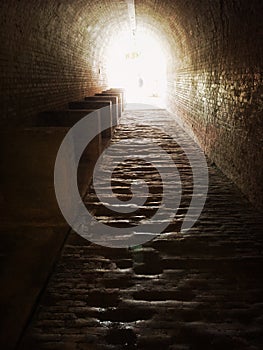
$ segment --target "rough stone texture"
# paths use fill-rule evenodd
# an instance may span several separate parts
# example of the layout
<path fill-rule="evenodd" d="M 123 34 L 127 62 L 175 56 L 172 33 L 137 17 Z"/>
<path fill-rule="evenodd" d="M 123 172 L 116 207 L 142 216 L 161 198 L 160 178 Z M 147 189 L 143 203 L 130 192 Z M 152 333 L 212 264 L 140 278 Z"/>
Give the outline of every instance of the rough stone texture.
<path fill-rule="evenodd" d="M 209 194 L 204 210 L 195 226 L 185 234 L 180 234 L 175 225 L 170 225 L 168 231 L 147 244 L 131 249 L 113 249 L 97 246 L 72 233 L 65 245 L 64 250 L 32 321 L 20 343 L 19 350 L 44 349 L 60 350 L 109 349 L 121 349 L 215 350 L 219 349 L 258 350 L 262 349 L 262 293 L 263 289 L 262 280 L 262 218 L 229 180 L 213 165 L 209 163 Z M 168 113 L 161 111 L 126 112 L 122 124 L 116 131 L 112 142 L 134 138 L 152 138 L 176 159 L 183 180 L 183 201 L 177 216 L 179 223 L 185 212 L 185 206 L 192 189 L 191 169 L 178 144 L 167 137 L 174 129 L 187 140 L 186 136 Z M 152 190 L 149 201 L 142 211 L 129 218 L 129 223 L 138 222 L 141 217 L 152 215 L 162 196 L 160 180 L 151 166 L 134 160 L 119 166 L 112 183 L 114 192 L 122 199 L 130 198 L 129 187 L 123 182 L 134 178 L 134 172 L 142 170 Z M 97 200 L 92 187 L 84 200 L 98 220 L 122 228 L 123 218 L 110 214 Z M 104 169 L 117 159 L 114 153 L 104 157 Z M 148 126 L 142 124 L 142 119 L 146 125 L 154 121 L 160 129 L 164 122 L 167 128 L 164 132 Z M 137 144 L 128 143 L 131 154 L 136 154 Z"/>

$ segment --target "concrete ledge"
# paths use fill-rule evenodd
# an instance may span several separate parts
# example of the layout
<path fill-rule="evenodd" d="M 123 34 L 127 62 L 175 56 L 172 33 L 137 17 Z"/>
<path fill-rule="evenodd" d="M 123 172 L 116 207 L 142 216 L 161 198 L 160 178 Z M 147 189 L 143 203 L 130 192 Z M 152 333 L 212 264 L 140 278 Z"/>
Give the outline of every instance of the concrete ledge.
<path fill-rule="evenodd" d="M 46 283 L 61 249 L 67 233 L 67 228 L 63 227 L 42 226 L 22 226 L 1 228 L 0 234 L 1 246 L 0 244 L 1 267 L 0 278 L 1 278 L 0 301 L 1 316 L 0 323 L 0 348 L 6 350 L 11 350 L 15 349 L 18 341 L 33 311 L 42 290 Z"/>
<path fill-rule="evenodd" d="M 4 211 L 10 214 L 10 221 L 26 222 L 65 223 L 64 219 L 61 214 L 56 201 L 53 182 L 53 178 L 54 166 L 57 152 L 61 143 L 69 128 L 39 128 L 33 127 L 31 128 L 17 129 L 1 132 L 1 137 L 0 142 L 1 148 L 0 152 L 2 165 L 1 180 Z"/>
<path fill-rule="evenodd" d="M 115 93 L 99 93 L 95 94 L 95 98 L 96 96 L 105 97 L 117 97 L 118 99 L 118 112 L 119 118 L 121 118 L 122 112 L 124 108 L 123 103 L 122 97 L 122 93 L 117 93 L 117 92 Z"/>
<path fill-rule="evenodd" d="M 98 113 L 98 118 L 99 116 L 99 111 L 94 109 L 78 110 L 67 109 L 63 110 L 56 110 L 46 111 L 39 114 L 37 118 L 36 125 L 39 126 L 54 126 L 71 127 L 83 118 L 89 114 L 94 113 Z"/>
<path fill-rule="evenodd" d="M 90 142 L 88 147 L 85 153 L 86 159 L 91 159 L 95 157 L 97 159 L 101 153 L 103 148 L 101 132 L 101 120 L 100 110 L 72 110 L 68 109 L 70 110 L 48 111 L 44 112 L 39 115 L 38 119 L 38 123 L 40 126 L 51 127 L 66 127 L 70 128 L 83 118 L 88 116 L 90 114 L 96 114 L 98 118 L 93 118 L 91 127 L 93 128 L 97 136 Z M 96 125 L 93 123 L 96 122 Z"/>
<path fill-rule="evenodd" d="M 109 118 L 110 122 L 111 128 L 102 132 L 102 137 L 108 139 L 112 138 L 111 137 L 113 132 L 112 127 L 113 118 L 112 107 L 112 102 L 108 100 L 108 101 L 103 100 L 102 102 L 99 98 L 99 100 L 85 101 L 78 101 L 70 102 L 69 105 L 69 109 L 76 109 L 80 110 L 93 109 L 101 109 L 107 107 L 108 107 L 108 113 L 107 110 L 103 110 L 103 112 L 99 111 L 101 112 L 101 122 L 103 125 L 103 121 L 102 118 Z"/>
<path fill-rule="evenodd" d="M 125 89 L 121 88 L 111 88 L 109 89 L 101 91 L 104 93 L 121 93 L 122 95 L 122 100 L 124 105 L 126 104 L 125 93 Z"/>
<path fill-rule="evenodd" d="M 79 110 L 86 109 L 100 109 L 105 107 L 109 107 L 110 112 L 112 115 L 112 102 L 108 100 L 103 100 L 97 99 L 90 101 L 84 101 L 86 100 L 80 101 L 69 102 L 69 109 L 81 109 Z"/>
<path fill-rule="evenodd" d="M 97 95 L 95 96 L 89 96 L 85 97 L 85 101 L 108 101 L 112 102 L 112 111 L 113 123 L 115 126 L 118 122 L 119 118 L 118 101 L 118 97 L 116 96 L 103 96 Z"/>
<path fill-rule="evenodd" d="M 1 201 L 3 208 L 1 214 L 5 217 L 4 221 L 31 222 L 40 222 L 61 224 L 66 222 L 60 212 L 56 199 L 54 187 L 54 167 L 57 153 L 61 143 L 70 128 L 63 127 L 34 127 L 30 128 L 13 130 L 9 133 L 2 131 L 0 143 L 1 148 L 0 152 L 2 165 L 1 178 Z M 102 150 L 103 145 L 99 144 L 99 137 L 89 144 L 84 152 L 80 162 L 81 168 L 78 174 L 78 182 L 80 194 L 84 194 L 91 180 L 94 166 Z M 65 175 L 62 181 L 67 181 L 70 187 L 71 175 L 71 169 L 65 165 Z M 75 160 L 73 153 L 70 157 Z"/>

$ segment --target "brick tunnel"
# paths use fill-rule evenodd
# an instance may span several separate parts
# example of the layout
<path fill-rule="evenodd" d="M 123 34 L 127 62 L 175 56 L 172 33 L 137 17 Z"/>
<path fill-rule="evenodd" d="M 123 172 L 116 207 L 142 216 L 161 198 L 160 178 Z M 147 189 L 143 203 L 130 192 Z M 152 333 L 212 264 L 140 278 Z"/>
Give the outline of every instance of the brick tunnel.
<path fill-rule="evenodd" d="M 154 0 L 85 1 L 31 0 L 1 0 L 1 139 L 1 235 L 0 348 L 5 350 L 168 349 L 187 350 L 212 349 L 261 350 L 263 345 L 262 216 L 263 207 L 262 36 L 262 0 Z M 88 121 L 84 133 L 94 126 L 92 115 L 97 117 L 99 130 L 81 156 L 76 175 L 80 197 L 86 209 L 106 229 L 98 241 L 71 227 L 59 208 L 54 187 L 54 167 L 63 139 L 85 117 Z M 149 188 L 148 193 L 136 192 L 143 201 L 134 212 L 118 212 L 119 207 L 129 207 L 132 194 L 131 185 L 134 178 L 145 181 Z M 153 217 L 157 218 L 140 233 L 140 239 L 122 245 L 130 231 Z M 104 179 L 91 177 L 100 156 L 100 170 L 109 173 L 113 169 L 109 192 Z M 67 198 L 72 187 L 70 171 L 57 180 Z M 141 49 L 148 58 L 143 69 L 131 70 L 141 53 Z M 181 190 L 180 201 L 163 205 L 162 198 Z M 141 80 L 131 101 L 129 95 L 132 79 Z M 116 211 L 109 209 L 107 201 L 116 195 L 121 204 L 115 205 Z M 193 218 L 200 205 L 201 211 L 187 231 L 183 229 Z M 111 246 L 106 235 L 107 227 L 117 243 Z M 164 207 L 169 219 L 157 216 L 159 207 Z M 124 56 L 130 65 L 121 66 L 116 58 Z M 142 37 L 146 38 L 139 50 L 134 43 Z M 61 161 L 65 172 L 68 153 Z M 99 198 L 96 188 L 104 195 L 104 202 Z M 105 120 L 105 130 L 99 129 Z"/>

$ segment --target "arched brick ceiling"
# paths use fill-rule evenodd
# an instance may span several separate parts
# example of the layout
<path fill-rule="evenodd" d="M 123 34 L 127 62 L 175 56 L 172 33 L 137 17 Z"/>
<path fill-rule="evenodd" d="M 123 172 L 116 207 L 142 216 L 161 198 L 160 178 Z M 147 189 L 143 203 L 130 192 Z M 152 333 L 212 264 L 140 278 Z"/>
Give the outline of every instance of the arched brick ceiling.
<path fill-rule="evenodd" d="M 169 58 L 168 77 L 168 107 L 187 124 L 206 152 L 243 190 L 252 200 L 262 207 L 263 193 L 262 184 L 262 132 L 262 53 L 263 47 L 262 20 L 263 0 L 135 0 L 137 26 L 160 38 Z M 105 51 L 111 40 L 118 40 L 118 30 L 129 29 L 129 19 L 126 0 L 2 0 L 0 4 L 1 84 L 2 105 L 1 124 L 19 124 L 24 125 L 39 112 L 48 109 L 65 107 L 69 101 L 79 99 L 99 91 L 107 86 L 105 67 Z"/>

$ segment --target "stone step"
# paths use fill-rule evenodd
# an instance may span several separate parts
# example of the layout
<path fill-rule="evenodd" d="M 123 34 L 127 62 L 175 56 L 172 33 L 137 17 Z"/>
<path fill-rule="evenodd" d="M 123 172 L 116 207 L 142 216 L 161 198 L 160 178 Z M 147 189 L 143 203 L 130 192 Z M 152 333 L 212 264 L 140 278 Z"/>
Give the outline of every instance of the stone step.
<path fill-rule="evenodd" d="M 78 110 L 77 108 L 76 110 L 70 109 L 64 109 L 62 110 L 55 110 L 45 111 L 39 114 L 36 122 L 37 126 L 48 127 L 52 126 L 56 127 L 60 126 L 65 127 L 71 127 L 87 115 L 93 113 L 97 113 L 98 115 L 98 122 L 100 118 L 99 111 L 95 109 Z"/>
<path fill-rule="evenodd" d="M 118 98 L 119 110 L 118 108 L 119 116 L 120 118 L 123 110 L 124 110 L 123 97 L 122 93 L 114 92 L 104 92 L 102 93 L 96 93 L 95 96 L 117 96 Z"/>
<path fill-rule="evenodd" d="M 82 100 L 84 101 L 78 101 L 70 102 L 69 105 L 69 109 L 77 110 L 96 109 L 100 109 L 101 123 L 102 129 L 104 124 L 112 126 L 106 130 L 102 132 L 102 137 L 107 138 L 111 138 L 111 137 L 113 133 L 113 127 L 112 129 L 113 122 L 112 103 L 111 101 L 97 100 L 88 101 Z"/>
<path fill-rule="evenodd" d="M 125 89 L 119 88 L 112 88 L 104 90 L 101 92 L 106 93 L 121 93 L 122 95 L 123 104 L 125 105 L 126 101 L 125 96 Z"/>
<path fill-rule="evenodd" d="M 116 96 L 87 96 L 86 98 L 85 96 L 85 101 L 108 101 L 112 102 L 112 108 L 113 124 L 116 125 L 118 124 L 119 117 L 118 104 L 118 97 Z"/>
<path fill-rule="evenodd" d="M 89 143 L 89 146 L 85 154 L 88 155 L 88 159 L 94 157 L 98 158 L 101 153 L 103 149 L 103 145 L 101 133 L 101 120 L 100 111 L 91 109 L 87 110 L 76 110 L 66 109 L 64 110 L 54 110 L 42 112 L 38 117 L 37 121 L 37 125 L 43 127 L 67 127 L 69 128 L 76 124 L 79 121 L 90 114 L 95 114 L 98 118 L 92 118 L 92 123 L 91 127 L 93 131 L 97 136 Z"/>
<path fill-rule="evenodd" d="M 1 154 L 3 167 L 2 176 L 6 211 L 15 215 L 18 221 L 23 221 L 32 220 L 41 221 L 64 222 L 57 204 L 54 188 L 54 169 L 56 157 L 60 146 L 70 127 L 32 127 L 27 129 L 20 128 L 9 133 L 5 132 L 1 132 L 1 149 L 6 151 Z M 93 169 L 99 156 L 102 151 L 102 146 L 99 136 L 91 142 L 84 151 L 79 163 L 78 175 L 78 184 L 81 195 L 85 193 L 88 187 L 92 177 Z M 68 186 L 71 186 L 71 167 L 65 163 L 63 181 L 68 182 Z M 75 163 L 75 154 L 71 153 L 70 158 Z"/>
<path fill-rule="evenodd" d="M 1 152 L 1 156 L 3 167 L 1 174 L 3 183 L 3 193 L 5 200 L 5 206 L 8 212 L 13 214 L 17 222 L 22 221 L 30 221 L 60 223 L 64 221 L 57 204 L 54 189 L 54 168 L 56 156 L 60 145 L 68 130 L 68 128 L 61 127 L 57 128 L 53 127 L 34 127 L 30 128 L 25 128 L 13 129 L 10 133 L 6 130 L 5 132 L 1 132 L 1 149 L 5 152 Z M 65 173 L 65 181 L 70 177 Z"/>

